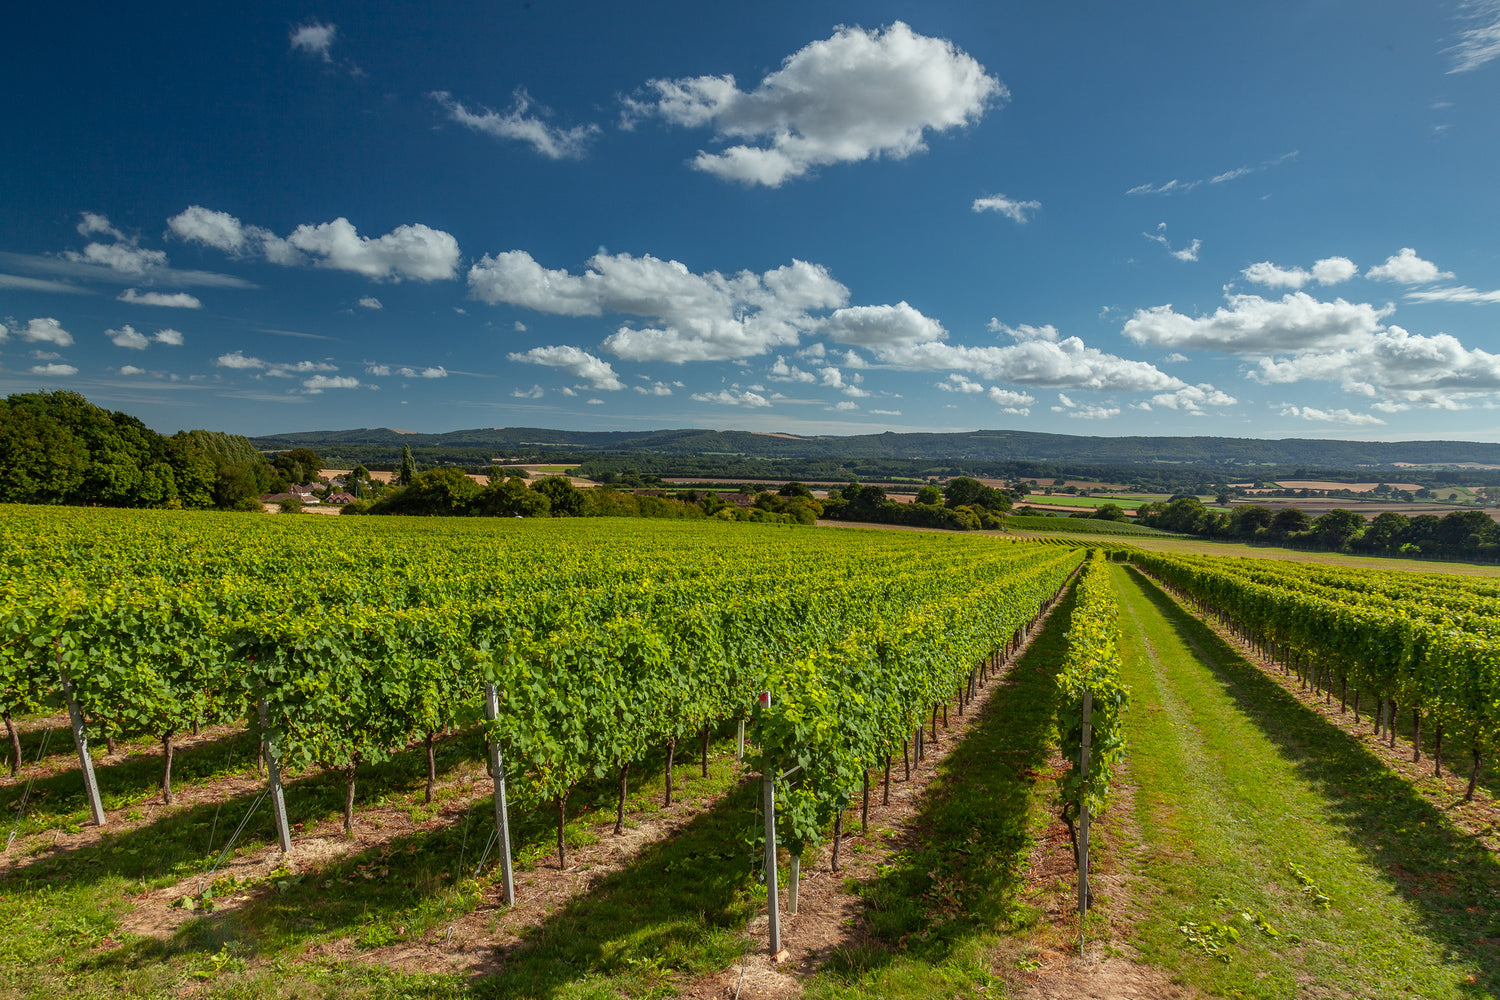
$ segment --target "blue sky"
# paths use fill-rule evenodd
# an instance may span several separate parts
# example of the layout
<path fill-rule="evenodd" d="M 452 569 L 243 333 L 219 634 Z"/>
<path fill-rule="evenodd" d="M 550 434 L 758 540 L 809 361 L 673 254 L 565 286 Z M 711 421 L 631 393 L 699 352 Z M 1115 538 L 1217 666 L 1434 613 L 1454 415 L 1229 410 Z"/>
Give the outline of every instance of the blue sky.
<path fill-rule="evenodd" d="M 432 431 L 491 426 L 627 429 L 709 427 L 812 433 L 1009 428 L 1080 433 L 1500 440 L 1500 1 L 1258 3 L 615 4 L 535 1 L 473 4 L 38 5 L 14 15 L 0 46 L 7 154 L 0 158 L 0 392 L 70 388 L 166 431 L 196 426 L 249 434 L 372 426 Z"/>

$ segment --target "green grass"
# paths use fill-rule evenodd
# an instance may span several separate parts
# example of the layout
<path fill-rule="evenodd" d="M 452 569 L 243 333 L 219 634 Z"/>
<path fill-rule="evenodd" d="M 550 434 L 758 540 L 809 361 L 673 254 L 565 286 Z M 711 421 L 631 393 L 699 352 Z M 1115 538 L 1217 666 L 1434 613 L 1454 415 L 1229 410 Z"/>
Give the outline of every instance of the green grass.
<path fill-rule="evenodd" d="M 1050 801 L 1050 784 L 1038 779 L 1050 753 L 1056 697 L 1055 672 L 1064 652 L 1064 637 L 1073 601 L 1069 595 L 980 711 L 980 716 L 940 764 L 921 810 L 909 826 L 913 834 L 882 877 L 861 887 L 867 943 L 838 950 L 806 986 L 806 997 L 822 1000 L 852 1000 L 869 997 L 939 997 L 1004 996 L 998 965 L 1014 961 L 1041 915 L 1023 899 L 1023 883 L 1035 825 Z"/>
<path fill-rule="evenodd" d="M 1500 988 L 1500 864 L 1354 740 L 1307 709 L 1149 583 L 1119 566 L 1125 677 L 1135 690 L 1127 724 L 1147 906 L 1134 937 L 1143 957 L 1213 995 L 1255 997 L 1319 996 L 1456 998 L 1494 995 Z"/>
<path fill-rule="evenodd" d="M 201 982 L 208 996 L 396 997 L 401 996 L 590 996 L 614 982 L 634 993 L 660 992 L 682 977 L 726 966 L 738 952 L 753 895 L 749 873 L 755 850 L 743 837 L 755 812 L 728 741 L 713 746 L 709 778 L 700 777 L 696 758 L 679 760 L 675 777 L 683 801 L 729 794 L 667 840 L 647 847 L 626 870 L 605 880 L 546 919 L 507 961 L 502 975 L 473 985 L 455 976 L 416 975 L 316 957 L 316 948 L 342 942 L 358 951 L 420 938 L 473 911 L 496 878 L 494 857 L 476 878 L 473 871 L 493 826 L 488 780 L 464 736 L 439 743 L 440 786 L 434 806 L 422 806 L 425 759 L 420 747 L 360 773 L 358 810 L 383 804 L 429 822 L 299 875 L 242 885 L 219 878 L 216 896 L 250 894 L 244 905 L 187 919 L 167 940 L 123 934 L 120 926 L 140 894 L 206 873 L 259 792 L 164 811 L 148 824 L 107 831 L 98 843 L 57 851 L 8 876 L 0 891 L 0 997 L 173 996 Z M 555 864 L 555 826 L 551 809 L 522 802 L 511 808 L 519 893 L 525 895 L 531 870 Z M 567 839 L 574 848 L 609 836 L 618 784 L 607 779 L 578 788 L 570 799 Z M 337 827 L 343 785 L 318 773 L 287 783 L 289 820 L 308 829 Z M 660 753 L 633 767 L 627 818 L 659 810 L 663 763 Z M 61 813 L 43 801 L 30 821 L 61 825 L 76 817 L 63 790 L 81 783 L 76 770 L 50 777 Z M 263 803 L 239 844 L 246 853 L 273 842 L 267 807 Z M 139 777 L 130 762 L 101 769 L 103 786 L 135 788 Z"/>
<path fill-rule="evenodd" d="M 1123 509 L 1132 510 L 1149 501 L 1136 499 L 1125 499 L 1110 497 L 1082 497 L 1066 494 L 1058 494 L 1050 495 L 1033 493 L 1022 499 L 1021 504 L 1040 504 L 1088 508 L 1097 508 L 1111 503 Z"/>

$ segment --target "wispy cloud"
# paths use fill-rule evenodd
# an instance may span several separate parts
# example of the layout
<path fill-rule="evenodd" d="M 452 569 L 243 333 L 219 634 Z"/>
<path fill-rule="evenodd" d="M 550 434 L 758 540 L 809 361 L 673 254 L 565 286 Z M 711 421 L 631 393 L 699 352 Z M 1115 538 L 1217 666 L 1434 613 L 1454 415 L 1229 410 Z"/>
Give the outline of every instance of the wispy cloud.
<path fill-rule="evenodd" d="M 1140 184 L 1127 190 L 1126 195 L 1170 195 L 1188 193 L 1206 184 L 1213 185 L 1225 183 L 1267 170 L 1298 157 L 1300 151 L 1295 150 L 1257 164 L 1239 166 L 1208 177 L 1183 181 L 1175 178 L 1161 183 L 1148 182 Z"/>

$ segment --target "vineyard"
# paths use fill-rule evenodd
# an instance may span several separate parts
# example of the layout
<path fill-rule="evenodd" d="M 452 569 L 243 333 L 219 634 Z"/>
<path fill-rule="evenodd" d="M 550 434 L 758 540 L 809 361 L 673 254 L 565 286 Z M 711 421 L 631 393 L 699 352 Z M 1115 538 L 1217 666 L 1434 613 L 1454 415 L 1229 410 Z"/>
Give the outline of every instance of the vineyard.
<path fill-rule="evenodd" d="M 524 872 L 588 870 L 600 855 L 573 819 L 618 836 L 685 794 L 702 813 L 675 811 L 629 885 L 589 894 L 514 955 L 515 969 L 493 995 L 593 995 L 582 985 L 620 977 L 626 995 L 744 962 L 746 920 L 764 920 L 776 882 L 759 823 L 771 818 L 786 875 L 779 896 L 795 915 L 803 859 L 816 868 L 810 898 L 825 907 L 842 850 L 862 879 L 876 969 L 1005 988 L 943 942 L 961 931 L 1003 952 L 995 927 L 1032 928 L 1019 880 L 1034 842 L 1061 843 L 1069 901 L 1051 918 L 1078 940 L 1117 927 L 1119 787 L 1148 802 L 1160 678 L 1142 679 L 1139 647 L 1123 643 L 1121 608 L 1140 604 L 1143 572 L 1320 698 L 1369 715 L 1383 745 L 1429 752 L 1437 776 L 1463 768 L 1472 800 L 1500 734 L 1495 581 L 1145 552 L 1120 544 L 1088 554 L 1076 542 L 756 525 L 588 520 L 329 519 L 10 507 L 0 529 L 0 699 L 9 745 L 10 898 L 59 909 L 36 926 L 0 915 L 21 964 L 3 975 L 19 995 L 45 995 L 60 979 L 29 980 L 22 970 L 62 939 L 107 956 L 124 911 L 76 878 L 98 864 L 127 877 L 99 883 L 118 898 L 187 883 L 174 906 L 214 910 L 216 894 L 248 890 L 213 874 L 233 851 L 289 858 L 332 833 L 369 835 L 393 799 L 412 814 L 412 835 L 370 844 L 347 860 L 276 867 L 258 883 L 260 928 L 204 916 L 162 946 L 142 937 L 125 955 L 198 955 L 185 968 L 231 995 L 252 950 L 352 935 L 364 949 L 437 935 L 445 924 L 543 890 L 531 874 L 510 884 L 511 849 Z M 952 712 L 971 735 L 944 745 L 915 819 L 916 839 L 870 822 L 933 753 Z M 309 994 L 290 984 L 285 995 L 394 995 L 399 974 L 367 975 L 356 961 Z M 884 985 L 863 959 L 830 966 L 828 996 L 938 989 Z M 1227 945 L 1194 929 L 1192 951 L 1149 957 L 1193 979 L 1199 956 L 1226 963 Z M 1483 906 L 1499 881 L 1482 846 L 1462 891 Z M 1338 910 L 1340 891 L 1310 859 L 1294 869 Z M 99 847 L 60 851 L 45 839 L 98 828 Z M 688 924 L 644 901 L 659 888 L 698 915 Z M 1075 878 L 1096 847 L 1105 894 Z M 569 945 L 588 926 L 613 928 L 609 945 Z M 1040 643 L 1022 657 L 1023 643 L 1065 594 Z M 643 940 L 630 928 L 634 908 L 658 930 Z M 77 975 L 111 967 L 103 956 L 72 967 Z M 470 995 L 460 980 L 442 979 L 441 995 Z M 1207 850 L 1204 832 L 1171 851 Z M 163 810 L 141 824 L 145 798 Z M 1194 916 L 1181 926 L 1230 926 Z M 131 763 L 100 748 L 131 748 Z M 143 972 L 140 992 L 163 988 Z"/>

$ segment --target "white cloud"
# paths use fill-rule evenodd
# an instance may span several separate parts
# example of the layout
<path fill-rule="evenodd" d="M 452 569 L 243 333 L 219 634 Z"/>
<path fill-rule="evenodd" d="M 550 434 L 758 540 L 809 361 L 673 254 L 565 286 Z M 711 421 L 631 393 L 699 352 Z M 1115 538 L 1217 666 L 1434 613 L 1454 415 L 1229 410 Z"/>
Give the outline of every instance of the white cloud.
<path fill-rule="evenodd" d="M 155 333 L 152 339 L 157 342 L 171 346 L 182 346 L 184 342 L 184 336 L 181 332 L 171 328 L 164 328 Z"/>
<path fill-rule="evenodd" d="M 585 401 L 587 405 L 604 405 L 604 400 L 599 398 L 590 398 Z"/>
<path fill-rule="evenodd" d="M 371 364 L 366 366 L 366 373 L 376 377 L 388 377 L 394 375 L 407 378 L 419 378 L 428 379 L 445 378 L 449 374 L 443 366 L 420 368 L 405 366 L 397 367 L 381 364 Z"/>
<path fill-rule="evenodd" d="M 131 326 L 127 324 L 120 328 L 106 330 L 105 334 L 116 346 L 130 349 L 143 350 L 149 345 L 149 339 Z"/>
<path fill-rule="evenodd" d="M 947 333 L 938 321 L 925 316 L 906 302 L 902 301 L 895 305 L 860 306 L 838 309 L 820 325 L 820 331 L 837 342 L 865 347 L 920 343 L 946 339 Z"/>
<path fill-rule="evenodd" d="M 72 376 L 78 374 L 78 369 L 72 365 L 52 363 L 54 364 L 36 365 L 29 369 L 30 373 L 43 376 L 60 377 Z"/>
<path fill-rule="evenodd" d="M 17 290 L 69 294 L 89 294 L 86 290 L 70 283 L 8 274 L 0 274 L 0 289 L 8 288 Z"/>
<path fill-rule="evenodd" d="M 965 372 L 995 381 L 1044 388 L 1072 388 L 1099 391 L 1164 391 L 1182 388 L 1185 383 L 1145 362 L 1124 359 L 1086 346 L 1079 338 L 1070 337 L 1055 342 L 1041 339 L 1022 340 L 1013 345 L 974 347 L 935 342 L 892 345 L 876 349 L 879 361 L 906 370 L 944 370 Z"/>
<path fill-rule="evenodd" d="M 824 408 L 830 411 L 839 412 L 848 412 L 857 411 L 859 408 L 858 404 L 848 401 L 841 401 L 831 406 Z"/>
<path fill-rule="evenodd" d="M 1182 363 L 1190 360 L 1188 356 L 1179 352 L 1173 352 L 1162 358 L 1162 363 Z"/>
<path fill-rule="evenodd" d="M 121 274 L 137 278 L 154 269 L 162 267 L 167 263 L 166 254 L 162 251 L 145 249 L 126 243 L 105 244 L 89 243 L 81 254 L 75 251 L 65 251 L 62 256 L 70 262 L 99 266 Z"/>
<path fill-rule="evenodd" d="M 61 347 L 70 347 L 74 342 L 73 337 L 60 324 L 58 320 L 48 317 L 30 319 L 25 327 L 10 326 L 10 330 L 25 341 L 33 343 L 51 343 Z M 5 338 L 0 335 L 0 341 Z M 8 321 L 13 324 L 15 320 Z"/>
<path fill-rule="evenodd" d="M 117 301 L 145 305 L 174 308 L 198 309 L 202 307 L 201 301 L 196 297 L 184 292 L 175 293 L 139 292 L 134 288 L 127 288 L 117 297 Z"/>
<path fill-rule="evenodd" d="M 1413 249 L 1408 247 L 1400 250 L 1399 254 L 1387 258 L 1384 264 L 1372 267 L 1366 271 L 1365 276 L 1371 279 L 1409 284 L 1427 283 L 1442 280 L 1448 280 L 1454 277 L 1453 273 L 1440 271 L 1436 265 L 1419 257 Z"/>
<path fill-rule="evenodd" d="M 534 384 L 529 390 L 517 389 L 513 390 L 510 394 L 512 397 L 524 399 L 541 399 L 545 394 L 545 390 L 539 385 Z"/>
<path fill-rule="evenodd" d="M 624 389 L 624 385 L 608 362 L 578 348 L 570 346 L 546 346 L 533 348 L 525 352 L 511 353 L 507 356 L 513 361 L 558 368 L 575 377 L 587 380 L 593 389 L 611 391 Z"/>
<path fill-rule="evenodd" d="M 1036 398 L 1026 393 L 1017 392 L 996 387 L 991 387 L 986 394 L 987 398 L 992 402 L 1001 407 L 1004 412 L 1021 415 L 1030 415 L 1030 406 L 1036 402 Z"/>
<path fill-rule="evenodd" d="M 1313 279 L 1323 286 L 1337 284 L 1352 278 L 1358 273 L 1358 268 L 1350 258 L 1340 256 L 1335 256 L 1315 261 L 1311 272 Z"/>
<path fill-rule="evenodd" d="M 625 124 L 654 113 L 670 123 L 690 127 L 712 126 L 721 138 L 764 141 L 765 145 L 735 144 L 716 154 L 700 150 L 692 165 L 722 178 L 775 187 L 818 166 L 887 156 L 898 160 L 924 149 L 925 130 L 944 131 L 976 122 L 992 102 L 1009 97 L 1004 86 L 971 57 L 946 40 L 920 36 L 899 20 L 883 31 L 868 31 L 859 27 L 840 27 L 831 38 L 811 43 L 794 54 L 750 92 L 740 91 L 731 75 L 648 81 L 643 97 L 626 100 Z"/>
<path fill-rule="evenodd" d="M 404 278 L 422 281 L 442 280 L 455 277 L 460 256 L 459 244 L 452 235 L 420 224 L 402 225 L 378 238 L 361 237 L 347 219 L 340 217 L 332 222 L 315 225 L 301 225 L 287 237 L 287 243 L 299 250 L 317 257 L 316 266 L 358 273 L 375 280 L 399 281 Z"/>
<path fill-rule="evenodd" d="M 361 297 L 358 301 L 358 305 L 363 308 L 371 310 L 379 310 L 383 309 L 383 304 L 378 298 L 371 296 Z"/>
<path fill-rule="evenodd" d="M 528 328 L 525 323 L 518 320 L 513 323 L 513 330 L 516 332 L 527 332 Z"/>
<path fill-rule="evenodd" d="M 119 374 L 129 376 L 145 374 L 145 370 L 133 365 L 124 365 L 119 370 Z"/>
<path fill-rule="evenodd" d="M 1221 307 L 1211 316 L 1194 318 L 1174 312 L 1170 304 L 1137 311 L 1123 326 L 1124 335 L 1138 343 L 1173 348 L 1192 348 L 1251 354 L 1335 346 L 1355 341 L 1374 332 L 1392 308 L 1378 309 L 1368 304 L 1352 304 L 1340 298 L 1330 303 L 1317 300 L 1303 292 L 1294 292 L 1277 301 L 1253 295 L 1229 295 L 1227 308 Z"/>
<path fill-rule="evenodd" d="M 1146 238 L 1162 245 L 1174 259 L 1185 262 L 1197 262 L 1202 243 L 1200 239 L 1193 239 L 1189 246 L 1181 249 L 1174 250 L 1168 238 L 1159 230 L 1165 230 L 1165 222 L 1158 226 L 1159 232 L 1155 233 L 1143 232 L 1142 235 Z"/>
<path fill-rule="evenodd" d="M 289 35 L 290 46 L 293 51 L 299 50 L 314 56 L 320 56 L 324 62 L 332 62 L 331 47 L 336 37 L 337 29 L 335 25 L 314 21 L 294 28 Z"/>
<path fill-rule="evenodd" d="M 1500 56 L 1500 0 L 1464 0 L 1462 16 L 1472 25 L 1459 32 L 1457 44 L 1444 51 L 1452 54 L 1453 64 L 1448 73 L 1459 73 L 1475 70 Z"/>
<path fill-rule="evenodd" d="M 1441 302 L 1483 304 L 1500 303 L 1500 290 L 1488 291 L 1481 291 L 1468 286 L 1458 286 L 1421 290 L 1415 290 L 1407 293 L 1405 297 L 1411 301 L 1428 303 L 1433 302 Z"/>
<path fill-rule="evenodd" d="M 530 144 L 535 151 L 551 159 L 580 158 L 586 153 L 589 142 L 601 133 L 599 126 L 593 123 L 565 129 L 550 125 L 540 117 L 528 114 L 535 104 L 524 89 L 516 89 L 510 110 L 502 113 L 486 108 L 471 111 L 445 91 L 434 91 L 428 95 L 446 110 L 450 119 L 471 129 L 501 139 L 521 141 Z M 547 110 L 538 108 L 544 116 Z"/>
<path fill-rule="evenodd" d="M 485 256 L 469 270 L 468 279 L 472 295 L 491 304 L 504 303 L 567 316 L 599 316 L 609 312 L 643 317 L 654 324 L 644 327 L 621 326 L 604 341 L 605 348 L 620 357 L 644 361 L 728 360 L 761 354 L 776 346 L 796 344 L 800 334 L 816 325 L 807 310 L 835 307 L 847 301 L 847 289 L 831 277 L 825 268 L 799 260 L 759 275 L 745 270 L 731 277 L 715 272 L 695 274 L 682 263 L 649 256 L 595 254 L 581 275 L 542 267 L 524 250 Z"/>
<path fill-rule="evenodd" d="M 1001 194 L 975 199 L 971 207 L 974 212 L 994 211 L 1022 225 L 1030 221 L 1028 214 L 1040 210 L 1042 204 L 1037 201 L 1016 201 Z"/>
<path fill-rule="evenodd" d="M 1385 421 L 1370 414 L 1358 414 L 1346 409 L 1328 410 L 1287 404 L 1281 407 L 1279 415 L 1320 423 L 1353 426 L 1384 425 Z"/>
<path fill-rule="evenodd" d="M 639 393 L 645 395 L 660 396 L 669 396 L 673 395 L 673 391 L 672 387 L 663 382 L 657 381 L 648 387 L 646 386 L 633 386 L 634 390 Z"/>
<path fill-rule="evenodd" d="M 1295 150 L 1255 165 L 1244 165 L 1214 175 L 1206 180 L 1200 179 L 1185 181 L 1174 179 L 1160 184 L 1144 183 L 1128 189 L 1126 195 L 1170 195 L 1189 192 L 1206 183 L 1213 185 L 1225 183 L 1266 170 L 1298 157 L 1300 152 Z"/>
<path fill-rule="evenodd" d="M 1108 419 L 1119 415 L 1121 411 L 1119 407 L 1112 407 L 1095 404 L 1080 405 L 1065 394 L 1059 393 L 1060 405 L 1051 406 L 1052 413 L 1064 413 L 1069 417 L 1075 419 Z"/>
<path fill-rule="evenodd" d="M 1187 386 L 1174 392 L 1158 394 L 1152 397 L 1151 404 L 1197 415 L 1204 414 L 1204 407 L 1219 407 L 1235 405 L 1239 400 L 1205 382 L 1192 386 Z"/>
<path fill-rule="evenodd" d="M 90 212 L 81 212 L 81 220 L 75 229 L 79 234 L 87 237 L 96 234 L 107 235 L 121 242 L 130 242 L 129 238 L 118 229 L 113 226 L 108 218 L 101 214 Z"/>
<path fill-rule="evenodd" d="M 902 416 L 902 410 L 881 409 L 872 409 L 868 411 L 871 415 L 884 416 Z"/>
<path fill-rule="evenodd" d="M 1060 340 L 1060 333 L 1055 327 L 1049 324 L 1040 327 L 1026 324 L 1013 327 L 1001 322 L 995 317 L 991 317 L 986 327 L 990 332 L 1006 334 L 1018 342 L 1035 341 L 1056 342 Z"/>
<path fill-rule="evenodd" d="M 346 217 L 318 225 L 302 224 L 284 240 L 263 227 L 247 226 L 230 214 L 192 205 L 167 221 L 170 229 L 179 238 L 209 246 L 235 256 L 260 255 L 272 263 L 290 267 L 308 262 L 308 254 L 316 266 L 358 273 L 375 280 L 399 281 L 403 278 L 424 281 L 455 278 L 460 257 L 457 241 L 451 234 L 419 224 L 402 225 L 379 238 L 361 237 Z"/>
<path fill-rule="evenodd" d="M 1338 382 L 1345 391 L 1369 397 L 1381 397 L 1428 406 L 1443 405 L 1463 398 L 1500 392 L 1500 355 L 1465 347 L 1455 338 L 1444 333 L 1432 336 L 1414 335 L 1397 326 L 1390 326 L 1341 350 L 1301 354 L 1286 359 L 1262 358 L 1255 374 L 1262 382 L 1282 384 L 1310 380 Z"/>
<path fill-rule="evenodd" d="M 267 376 L 279 378 L 289 378 L 308 373 L 338 371 L 337 366 L 330 363 L 306 360 L 293 363 L 271 363 L 252 356 L 248 356 L 237 350 L 217 357 L 214 362 L 215 366 L 236 370 L 264 372 Z"/>
<path fill-rule="evenodd" d="M 690 396 L 693 401 L 733 406 L 744 406 L 750 408 L 759 408 L 768 407 L 772 404 L 763 396 L 757 393 L 748 391 L 734 391 L 725 389 L 715 393 L 695 393 Z"/>
<path fill-rule="evenodd" d="M 818 381 L 817 376 L 811 373 L 789 364 L 783 356 L 778 355 L 775 362 L 769 371 L 768 377 L 773 381 L 805 383 L 814 383 Z"/>
<path fill-rule="evenodd" d="M 317 375 L 306 379 L 302 383 L 307 394 L 319 394 L 326 389 L 350 389 L 360 387 L 361 383 L 357 378 L 345 376 L 329 376 Z"/>
<path fill-rule="evenodd" d="M 934 384 L 939 390 L 967 394 L 973 394 L 985 392 L 984 387 L 981 383 L 970 380 L 960 373 L 953 373 L 948 376 L 946 381 Z"/>

